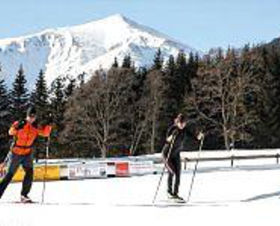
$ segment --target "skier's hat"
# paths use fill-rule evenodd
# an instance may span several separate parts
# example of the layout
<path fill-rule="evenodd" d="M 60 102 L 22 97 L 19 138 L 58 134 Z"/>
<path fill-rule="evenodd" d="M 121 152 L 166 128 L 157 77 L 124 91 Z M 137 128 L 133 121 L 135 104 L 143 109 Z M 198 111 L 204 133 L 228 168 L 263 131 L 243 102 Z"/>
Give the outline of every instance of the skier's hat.
<path fill-rule="evenodd" d="M 31 117 L 35 117 L 36 115 L 36 110 L 34 106 L 30 106 L 27 111 L 27 116 Z"/>

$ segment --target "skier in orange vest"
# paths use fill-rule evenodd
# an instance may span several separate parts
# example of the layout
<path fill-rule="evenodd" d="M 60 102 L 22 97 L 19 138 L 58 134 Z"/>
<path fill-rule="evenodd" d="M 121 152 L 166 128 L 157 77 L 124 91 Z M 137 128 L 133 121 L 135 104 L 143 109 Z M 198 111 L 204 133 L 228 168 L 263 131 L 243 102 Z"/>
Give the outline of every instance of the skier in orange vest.
<path fill-rule="evenodd" d="M 30 192 L 33 180 L 33 158 L 32 147 L 35 140 L 38 136 L 49 137 L 51 132 L 52 127 L 49 125 L 44 126 L 43 128 L 39 128 L 35 125 L 36 115 L 36 111 L 34 107 L 30 107 L 27 112 L 26 120 L 18 121 L 14 122 L 9 130 L 9 135 L 14 137 L 14 144 L 11 149 L 11 153 L 9 153 L 8 166 L 7 172 L 3 179 L 0 183 L 0 198 L 1 198 L 5 190 L 12 179 L 17 170 L 21 164 L 25 172 L 21 193 L 21 202 L 33 202 L 28 196 L 29 191 Z"/>

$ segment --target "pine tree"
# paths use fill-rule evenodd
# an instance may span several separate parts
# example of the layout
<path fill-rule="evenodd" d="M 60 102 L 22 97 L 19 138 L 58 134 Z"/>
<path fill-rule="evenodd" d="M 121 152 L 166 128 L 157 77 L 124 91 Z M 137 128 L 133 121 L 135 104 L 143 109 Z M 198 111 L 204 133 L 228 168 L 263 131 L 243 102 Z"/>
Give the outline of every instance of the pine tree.
<path fill-rule="evenodd" d="M 31 102 L 35 107 L 37 111 L 37 119 L 39 122 L 47 117 L 49 109 L 48 96 L 48 92 L 45 78 L 44 74 L 42 70 L 40 70 L 38 78 L 35 85 L 35 89 L 32 94 L 31 97 Z"/>
<path fill-rule="evenodd" d="M 118 61 L 116 56 L 114 59 L 114 62 L 112 66 L 114 68 L 118 68 Z"/>
<path fill-rule="evenodd" d="M 197 53 L 194 57 L 192 51 L 189 56 L 188 63 L 187 68 L 188 66 L 187 72 L 189 76 L 190 81 L 192 78 L 196 77 L 198 68 L 199 57 Z M 190 89 L 191 91 L 191 86 Z"/>
<path fill-rule="evenodd" d="M 49 121 L 50 108 L 49 104 L 48 99 L 49 98 L 48 93 L 45 77 L 43 70 L 40 70 L 38 77 L 36 81 L 35 88 L 31 94 L 30 101 L 31 104 L 36 108 L 37 116 L 36 118 L 37 126 L 42 127 L 40 126 L 45 126 Z M 41 152 L 43 154 L 42 150 L 44 150 L 45 146 L 46 139 L 42 137 L 38 137 L 35 142 L 34 145 L 34 149 L 35 159 L 38 160 L 40 156 Z"/>
<path fill-rule="evenodd" d="M 182 51 L 180 51 L 177 57 L 176 62 L 176 72 L 175 77 L 176 75 L 177 86 L 178 98 L 180 98 L 180 100 L 184 97 L 185 93 L 190 91 L 191 89 L 191 83 L 190 81 L 191 77 L 189 68 L 187 62 L 185 53 Z M 192 54 L 191 57 L 193 58 Z M 192 59 L 191 59 L 192 61 L 194 60 Z M 179 107 L 180 109 L 180 106 Z"/>
<path fill-rule="evenodd" d="M 156 53 L 154 57 L 152 69 L 158 70 L 162 70 L 163 64 L 163 60 L 162 53 L 160 49 L 161 48 L 159 48 Z"/>
<path fill-rule="evenodd" d="M 131 68 L 132 67 L 132 63 L 130 55 L 128 55 L 124 57 L 122 65 L 122 68 Z"/>
<path fill-rule="evenodd" d="M 163 113 L 162 120 L 167 122 L 171 122 L 174 117 L 182 110 L 182 105 L 186 90 L 190 88 L 190 80 L 187 74 L 187 66 L 186 57 L 184 52 L 179 52 L 178 57 L 177 55 L 176 62 L 172 55 L 170 56 L 163 74 L 164 80 L 163 78 L 164 88 L 164 108 Z M 164 130 L 164 128 L 161 129 Z"/>
<path fill-rule="evenodd" d="M 56 78 L 53 82 L 51 86 L 51 90 L 50 95 L 51 96 L 50 101 L 50 114 L 53 128 L 52 129 L 52 138 L 51 147 L 50 149 L 54 151 L 53 154 L 55 155 L 59 155 L 58 151 L 64 152 L 63 151 L 63 146 L 59 138 L 60 132 L 63 130 L 64 126 L 64 119 L 65 105 L 65 101 L 64 86 L 61 78 Z"/>
<path fill-rule="evenodd" d="M 65 96 L 66 100 L 72 95 L 76 87 L 76 79 L 72 78 L 69 78 L 69 82 L 65 89 Z"/>
<path fill-rule="evenodd" d="M 80 87 L 84 85 L 85 83 L 85 79 L 86 73 L 84 72 L 78 75 L 78 79 Z"/>
<path fill-rule="evenodd" d="M 269 89 L 272 95 L 271 98 L 273 102 L 275 110 L 274 118 L 276 122 L 273 126 L 275 129 L 275 133 L 277 137 L 274 137 L 275 142 L 273 142 L 275 146 L 279 147 L 280 145 L 280 124 L 279 126 L 280 120 L 280 98 L 279 100 L 280 92 L 280 53 L 279 48 L 273 48 L 271 49 L 272 50 L 268 49 L 269 58 L 268 61 L 268 65 L 272 77 L 271 82 L 271 87 L 269 87 Z"/>
<path fill-rule="evenodd" d="M 64 86 L 62 82 L 61 78 L 57 78 L 54 82 L 52 86 L 52 91 L 51 106 L 51 110 L 53 118 L 54 123 L 57 127 L 58 132 L 59 131 L 63 129 L 63 123 L 65 107 L 65 96 L 63 90 L 64 90 Z"/>
<path fill-rule="evenodd" d="M 11 92 L 11 112 L 14 120 L 17 120 L 25 118 L 25 116 L 28 105 L 29 96 L 27 88 L 25 86 L 26 82 L 27 82 L 25 78 L 24 71 L 22 65 L 21 65 L 17 74 L 15 80 L 13 84 L 13 88 Z"/>
<path fill-rule="evenodd" d="M 144 93 L 144 85 L 146 78 L 147 74 L 147 70 L 145 68 L 141 68 L 136 72 L 132 69 L 123 72 L 124 75 L 122 81 L 124 87 L 123 90 L 122 102 L 123 106 L 127 106 L 121 109 L 121 121 L 120 125 L 126 125 L 122 127 L 123 128 L 122 133 L 124 138 L 123 143 L 129 144 L 129 153 L 133 154 L 140 153 L 140 150 L 144 148 L 139 144 L 145 132 L 148 119 L 147 121 L 148 116 L 147 111 L 147 103 L 145 102 L 143 97 Z M 117 126 L 120 128 L 121 126 Z"/>
<path fill-rule="evenodd" d="M 0 79 L 0 111 L 1 123 L 2 123 L 6 120 L 3 120 L 3 118 L 10 114 L 9 109 L 9 104 L 10 104 L 8 92 L 6 87 L 4 79 Z"/>
<path fill-rule="evenodd" d="M 175 72 L 176 74 L 176 65 L 175 60 L 173 55 L 170 55 L 168 60 L 164 69 L 161 73 L 162 77 L 160 81 L 161 81 L 161 94 L 162 104 L 161 109 L 159 113 L 159 119 L 160 123 L 158 126 L 158 136 L 162 139 L 166 138 L 165 137 L 166 131 L 175 116 L 178 112 L 178 104 L 176 96 L 176 90 L 177 86 Z"/>
<path fill-rule="evenodd" d="M 10 104 L 8 92 L 5 84 L 3 79 L 0 79 L 0 162 L 4 159 L 7 152 L 9 150 L 8 145 L 8 141 L 9 139 L 7 131 L 11 123 L 11 115 L 9 109 L 9 104 Z"/>
<path fill-rule="evenodd" d="M 251 70 L 253 71 L 255 79 L 258 78 L 257 82 L 258 82 L 260 88 L 253 93 L 255 94 L 254 99 L 255 121 L 253 128 L 253 131 L 255 135 L 254 144 L 262 148 L 276 148 L 279 143 L 280 128 L 279 117 L 280 108 L 279 101 L 279 74 L 274 74 L 273 66 L 270 61 L 270 56 L 268 51 L 264 48 L 257 48 L 252 51 L 252 57 Z"/>

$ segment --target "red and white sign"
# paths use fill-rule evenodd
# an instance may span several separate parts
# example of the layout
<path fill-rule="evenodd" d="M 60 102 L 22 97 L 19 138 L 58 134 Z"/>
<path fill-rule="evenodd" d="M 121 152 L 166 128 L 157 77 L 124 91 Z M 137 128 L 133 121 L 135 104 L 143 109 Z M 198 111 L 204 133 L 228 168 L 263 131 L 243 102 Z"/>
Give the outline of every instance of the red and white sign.
<path fill-rule="evenodd" d="M 125 176 L 123 177 L 128 176 L 130 175 L 129 168 L 129 162 L 117 162 L 115 163 L 116 167 L 116 176 L 121 176 L 119 177 Z"/>

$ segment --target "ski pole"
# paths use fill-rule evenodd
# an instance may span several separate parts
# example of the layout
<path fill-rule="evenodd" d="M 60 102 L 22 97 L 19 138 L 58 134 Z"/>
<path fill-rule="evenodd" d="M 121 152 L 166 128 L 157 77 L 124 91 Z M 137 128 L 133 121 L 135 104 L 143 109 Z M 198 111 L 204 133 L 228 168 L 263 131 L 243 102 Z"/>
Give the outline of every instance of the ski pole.
<path fill-rule="evenodd" d="M 169 146 L 167 157 L 165 161 L 164 159 L 164 166 L 162 171 L 161 174 L 154 196 L 152 203 L 154 204 L 159 190 L 162 180 L 165 170 L 168 161 L 171 153 L 171 149 L 172 150 L 175 139 L 176 138 L 174 134 L 173 133 L 173 138 L 170 144 L 170 148 Z"/>
<path fill-rule="evenodd" d="M 189 202 L 191 195 L 194 182 L 194 181 L 196 174 L 198 166 L 198 164 L 200 156 L 201 151 L 203 146 L 204 138 L 203 136 L 200 143 L 199 151 L 198 152 L 198 156 L 196 161 L 195 168 L 193 172 L 192 178 L 189 191 L 187 199 L 187 202 Z"/>
<path fill-rule="evenodd" d="M 50 135 L 47 140 L 46 149 L 46 155 L 44 167 L 43 185 L 42 194 L 41 204 L 45 203 L 44 202 L 45 194 L 46 187 L 46 183 L 47 167 L 47 161 L 49 157 L 49 151 L 50 139 Z"/>
<path fill-rule="evenodd" d="M 154 197 L 152 203 L 154 204 L 156 199 L 159 188 L 164 174 L 165 170 L 165 163 L 163 169 L 164 170 L 162 170 L 160 178 L 157 186 L 156 191 L 154 195 Z"/>
<path fill-rule="evenodd" d="M 16 138 L 14 137 L 13 136 L 13 141 L 12 141 L 10 146 L 9 151 L 6 156 L 4 160 L 0 165 L 0 171 L 3 170 L 6 165 L 7 167 L 7 165 L 10 161 L 12 153 L 12 151 L 14 147 L 16 142 Z"/>

